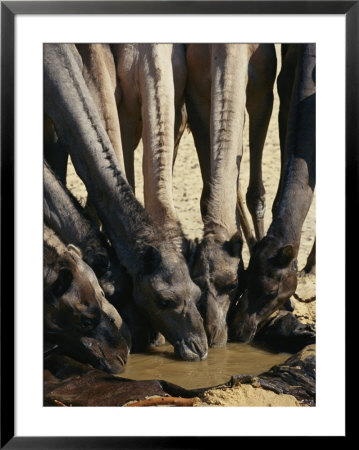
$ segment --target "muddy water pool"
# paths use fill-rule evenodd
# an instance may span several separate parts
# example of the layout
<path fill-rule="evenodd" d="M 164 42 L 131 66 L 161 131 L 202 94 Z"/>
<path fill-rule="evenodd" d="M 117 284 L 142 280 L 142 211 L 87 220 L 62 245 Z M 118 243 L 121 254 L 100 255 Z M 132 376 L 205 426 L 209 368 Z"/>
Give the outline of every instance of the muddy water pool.
<path fill-rule="evenodd" d="M 233 343 L 228 343 L 226 348 L 209 348 L 207 360 L 192 362 L 179 360 L 174 357 L 173 347 L 169 344 L 153 348 L 147 354 L 130 354 L 124 372 L 119 376 L 137 380 L 144 380 L 157 379 L 164 380 L 189 389 L 215 386 L 227 382 L 232 375 L 245 374 L 258 375 L 275 365 L 283 362 L 291 355 L 287 353 L 272 353 L 249 344 Z"/>

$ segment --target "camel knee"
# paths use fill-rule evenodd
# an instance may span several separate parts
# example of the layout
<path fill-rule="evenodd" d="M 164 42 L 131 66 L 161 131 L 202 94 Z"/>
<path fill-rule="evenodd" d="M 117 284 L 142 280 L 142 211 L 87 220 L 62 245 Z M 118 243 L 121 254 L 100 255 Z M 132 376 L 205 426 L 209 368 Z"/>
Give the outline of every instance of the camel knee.
<path fill-rule="evenodd" d="M 253 190 L 249 188 L 246 195 L 246 200 L 248 209 L 252 216 L 258 219 L 264 219 L 265 212 L 266 208 L 265 197 L 265 190 L 263 186 L 260 190 Z"/>
<path fill-rule="evenodd" d="M 264 236 L 264 217 L 266 208 L 265 199 L 265 191 L 263 187 L 259 192 L 258 190 L 254 191 L 250 189 L 247 192 L 246 199 L 248 208 L 251 215 L 255 231 L 255 235 L 257 240 L 261 240 Z"/>

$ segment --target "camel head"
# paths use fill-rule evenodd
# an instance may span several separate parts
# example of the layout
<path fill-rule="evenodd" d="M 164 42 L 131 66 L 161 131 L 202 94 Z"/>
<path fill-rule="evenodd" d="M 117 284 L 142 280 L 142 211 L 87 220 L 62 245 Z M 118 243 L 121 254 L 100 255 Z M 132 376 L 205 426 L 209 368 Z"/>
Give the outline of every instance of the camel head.
<path fill-rule="evenodd" d="M 158 330 L 174 347 L 177 356 L 185 360 L 201 360 L 207 357 L 208 347 L 202 319 L 196 306 L 200 296 L 200 290 L 191 280 L 186 262 L 182 254 L 174 249 L 171 243 L 163 242 L 155 246 L 147 246 L 143 254 L 141 266 L 138 270 L 134 287 L 134 297 L 137 307 L 145 314 L 154 330 Z"/>
<path fill-rule="evenodd" d="M 239 234 L 235 234 L 229 241 L 222 242 L 209 238 L 204 238 L 198 247 L 194 260 L 191 274 L 194 281 L 201 289 L 201 297 L 198 306 L 201 314 L 204 319 L 204 324 L 209 344 L 212 347 L 221 347 L 225 346 L 228 338 L 227 321 L 227 314 L 230 304 L 240 295 L 239 290 L 241 290 L 240 281 L 240 276 L 243 271 L 243 264 L 241 256 L 242 246 L 242 240 Z"/>
<path fill-rule="evenodd" d="M 290 244 L 282 245 L 276 239 L 265 237 L 254 246 L 247 271 L 245 275 L 246 290 L 234 308 L 229 321 L 229 333 L 231 339 L 246 342 L 250 342 L 255 336 L 258 326 L 277 310 L 281 308 L 284 304 L 296 290 L 297 282 L 297 276 L 295 268 L 298 246 Z"/>
<path fill-rule="evenodd" d="M 60 254 L 52 247 L 45 243 L 44 250 L 44 326 L 46 339 L 57 344 L 70 356 L 80 361 L 111 373 L 118 373 L 123 371 L 129 350 L 129 336 L 120 316 L 113 306 L 108 303 L 93 271 L 82 259 L 81 251 L 73 245 L 69 245 L 66 251 Z"/>

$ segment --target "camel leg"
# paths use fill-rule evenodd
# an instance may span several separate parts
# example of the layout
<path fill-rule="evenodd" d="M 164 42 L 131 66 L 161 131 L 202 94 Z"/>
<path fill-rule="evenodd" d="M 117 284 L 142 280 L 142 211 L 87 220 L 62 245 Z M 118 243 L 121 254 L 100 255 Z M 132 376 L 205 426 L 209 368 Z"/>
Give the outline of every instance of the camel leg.
<path fill-rule="evenodd" d="M 187 110 L 189 127 L 192 132 L 199 161 L 203 183 L 200 205 L 202 218 L 206 217 L 207 207 L 210 191 L 210 128 L 211 98 L 211 84 L 207 74 L 210 72 L 210 67 L 207 62 L 211 60 L 208 54 L 209 46 L 198 47 L 200 46 L 195 46 L 191 49 L 192 53 L 187 53 L 187 59 L 188 75 L 186 89 L 186 106 Z M 203 59 L 200 64 L 201 57 Z"/>
<path fill-rule="evenodd" d="M 174 44 L 173 47 L 172 56 L 171 60 L 175 93 L 175 114 L 174 137 L 174 144 L 173 165 L 174 165 L 177 155 L 179 144 L 187 123 L 187 113 L 185 105 L 185 89 L 187 77 L 187 71 L 185 47 L 183 44 Z"/>
<path fill-rule="evenodd" d="M 113 49 L 115 57 L 117 68 L 116 101 L 119 120 L 123 155 L 126 177 L 129 184 L 135 193 L 134 153 L 140 141 L 142 132 L 141 109 L 139 89 L 135 82 L 136 76 L 133 70 L 129 73 L 123 70 L 123 60 L 121 59 L 122 45 L 119 45 L 117 49 Z"/>
<path fill-rule="evenodd" d="M 174 165 L 177 157 L 178 149 L 180 142 L 182 136 L 187 124 L 187 113 L 185 105 L 183 104 L 184 105 L 180 108 L 176 108 L 175 119 L 175 126 L 174 133 L 175 141 L 173 159 L 173 167 Z"/>
<path fill-rule="evenodd" d="M 188 101 L 188 116 L 189 126 L 193 136 L 199 161 L 203 183 L 203 187 L 200 202 L 200 206 L 202 218 L 206 217 L 207 211 L 207 205 L 210 193 L 210 135 L 209 131 L 210 115 L 210 104 L 208 104 L 208 109 L 204 110 L 198 110 L 192 95 L 191 101 Z"/>
<path fill-rule="evenodd" d="M 175 162 L 177 157 L 180 141 L 187 124 L 187 111 L 184 103 L 181 109 L 177 108 L 175 116 L 175 135 L 174 133 L 175 140 L 172 171 L 173 173 Z M 189 262 L 193 248 L 194 244 L 192 240 L 184 236 L 182 246 L 182 252 L 186 259 L 188 263 Z"/>
<path fill-rule="evenodd" d="M 139 109 L 135 108 L 137 114 L 133 115 L 128 113 L 127 108 L 120 104 L 119 111 L 119 117 L 121 129 L 121 134 L 123 151 L 125 170 L 127 180 L 135 193 L 135 184 L 134 161 L 134 152 L 137 147 L 141 137 L 141 132 L 142 126 L 141 126 Z"/>
<path fill-rule="evenodd" d="M 237 199 L 237 205 L 240 221 L 241 227 L 247 243 L 250 253 L 251 253 L 253 247 L 256 242 L 256 240 L 252 233 L 247 216 L 240 188 L 238 188 Z"/>
<path fill-rule="evenodd" d="M 309 255 L 308 256 L 307 261 L 305 266 L 300 273 L 300 277 L 301 276 L 308 274 L 315 274 L 316 272 L 316 239 L 315 239 L 311 250 Z"/>
<path fill-rule="evenodd" d="M 277 88 L 280 102 L 278 118 L 279 135 L 281 155 L 281 162 L 280 179 L 276 195 L 272 207 L 272 216 L 280 200 L 283 187 L 283 182 L 287 159 L 285 149 L 286 145 L 287 122 L 288 120 L 290 103 L 295 74 L 296 62 L 296 56 L 291 45 L 288 52 L 288 49 L 288 45 L 283 44 L 281 49 L 282 65 L 277 81 Z"/>
<path fill-rule="evenodd" d="M 251 58 L 249 64 L 249 73 L 247 89 L 247 100 L 246 105 L 249 117 L 250 171 L 250 175 L 249 184 L 246 197 L 248 208 L 252 217 L 256 238 L 260 241 L 264 236 L 265 192 L 262 179 L 262 159 L 264 144 L 272 112 L 273 104 L 273 87 L 276 74 L 276 58 L 274 46 L 271 44 L 261 44 Z"/>

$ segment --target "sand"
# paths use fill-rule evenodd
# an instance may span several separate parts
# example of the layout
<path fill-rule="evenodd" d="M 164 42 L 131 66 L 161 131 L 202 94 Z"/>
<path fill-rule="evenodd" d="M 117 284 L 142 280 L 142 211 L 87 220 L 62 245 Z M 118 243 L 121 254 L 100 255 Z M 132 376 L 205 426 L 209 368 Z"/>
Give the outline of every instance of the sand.
<path fill-rule="evenodd" d="M 265 390 L 261 388 L 257 388 L 250 385 L 243 384 L 232 388 L 223 388 L 206 391 L 201 399 L 198 398 L 193 405 L 194 407 L 203 406 L 243 406 L 247 407 L 256 406 L 266 406 L 270 407 L 283 406 L 301 406 L 300 402 L 292 395 L 284 394 L 277 394 L 269 390 Z"/>
<path fill-rule="evenodd" d="M 185 234 L 190 238 L 201 238 L 203 226 L 200 214 L 200 207 L 199 203 L 202 187 L 202 182 L 198 160 L 193 140 L 192 134 L 185 130 L 179 146 L 178 155 L 174 169 L 173 188 L 174 203 Z M 263 180 L 266 193 L 266 200 L 267 210 L 265 216 L 265 231 L 269 227 L 271 220 L 271 208 L 277 189 L 280 172 L 280 153 L 278 127 L 278 119 L 279 102 L 275 84 L 274 93 L 274 106 L 265 144 L 263 156 Z M 305 322 L 315 324 L 315 301 L 304 303 L 298 299 L 307 299 L 315 297 L 315 276 L 311 276 L 298 279 L 297 299 L 294 300 L 296 307 L 295 313 Z M 314 194 L 313 202 L 303 225 L 298 260 L 299 271 L 304 266 L 315 239 L 315 221 L 316 199 Z M 209 404 L 228 404 L 233 401 L 239 404 L 249 404 L 253 400 L 248 399 L 263 389 L 249 389 L 242 390 L 237 388 L 230 390 L 222 390 L 217 399 L 211 394 L 208 398 Z M 240 182 L 243 198 L 245 198 L 249 177 L 249 147 L 248 116 L 246 116 L 244 135 L 244 151 L 241 165 Z M 67 186 L 84 206 L 87 197 L 86 190 L 83 184 L 76 174 L 70 160 L 68 168 Z M 142 141 L 135 152 L 135 172 L 136 196 L 143 205 L 142 146 Z M 268 391 L 255 398 L 253 402 L 262 407 L 265 403 L 274 405 L 279 399 L 269 396 Z M 249 260 L 249 251 L 245 243 L 243 253 L 243 258 L 246 267 Z M 278 70 L 280 67 L 279 46 L 276 46 L 278 61 Z M 293 399 L 286 399 L 284 401 L 293 406 Z"/>

